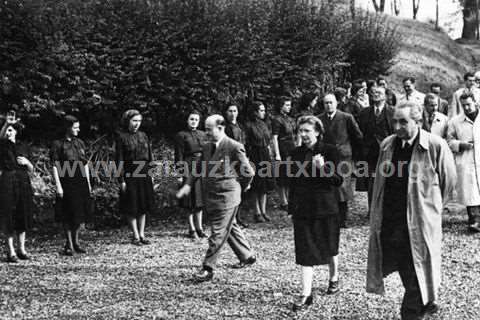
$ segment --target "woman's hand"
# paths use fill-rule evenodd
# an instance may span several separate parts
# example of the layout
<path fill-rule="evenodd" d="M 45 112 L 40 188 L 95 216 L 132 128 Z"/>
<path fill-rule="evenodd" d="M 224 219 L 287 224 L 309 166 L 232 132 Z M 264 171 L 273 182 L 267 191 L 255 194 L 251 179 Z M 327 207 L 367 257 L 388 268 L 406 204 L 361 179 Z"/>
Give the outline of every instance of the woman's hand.
<path fill-rule="evenodd" d="M 179 199 L 180 199 L 190 194 L 191 190 L 191 186 L 187 184 L 180 188 L 179 190 L 176 194 L 176 198 Z"/>
<path fill-rule="evenodd" d="M 22 166 L 26 166 L 30 164 L 30 161 L 26 158 L 22 156 L 18 156 L 17 159 L 17 163 Z"/>
<path fill-rule="evenodd" d="M 120 188 L 122 192 L 126 192 L 127 188 L 126 182 L 122 182 L 120 186 Z"/>
<path fill-rule="evenodd" d="M 317 168 L 319 169 L 323 167 L 325 165 L 325 161 L 323 156 L 320 154 L 316 154 L 318 155 L 313 156 L 312 161 L 313 165 Z"/>
<path fill-rule="evenodd" d="M 56 192 L 57 196 L 57 197 L 62 198 L 63 198 L 64 193 L 63 189 L 61 185 L 58 185 L 57 188 Z"/>

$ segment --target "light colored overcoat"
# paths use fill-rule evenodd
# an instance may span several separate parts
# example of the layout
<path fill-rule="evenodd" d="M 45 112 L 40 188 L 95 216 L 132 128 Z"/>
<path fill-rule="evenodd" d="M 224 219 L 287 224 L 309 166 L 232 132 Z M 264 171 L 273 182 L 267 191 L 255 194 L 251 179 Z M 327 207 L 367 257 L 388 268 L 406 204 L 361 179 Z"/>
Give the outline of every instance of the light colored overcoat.
<path fill-rule="evenodd" d="M 458 197 L 458 201 L 465 206 L 476 206 L 480 205 L 480 116 L 476 116 L 475 123 L 462 113 L 451 120 L 448 127 L 447 138 L 448 143 L 451 149 L 454 154 L 458 177 L 456 189 Z M 475 148 L 468 150 L 460 151 L 459 146 L 461 142 L 473 142 Z"/>
<path fill-rule="evenodd" d="M 424 304 L 436 300 L 441 278 L 442 213 L 444 201 L 452 190 L 456 181 L 455 166 L 453 162 L 453 156 L 445 140 L 424 130 L 420 130 L 418 141 L 414 147 L 409 168 L 407 215 L 407 223 L 414 266 Z M 379 159 L 377 167 L 371 207 L 367 279 L 367 292 L 384 294 L 383 270 L 382 266 L 383 260 L 381 238 L 384 190 L 386 178 L 382 172 L 387 173 L 385 164 L 391 162 L 395 144 L 396 135 L 391 135 L 381 143 Z"/>

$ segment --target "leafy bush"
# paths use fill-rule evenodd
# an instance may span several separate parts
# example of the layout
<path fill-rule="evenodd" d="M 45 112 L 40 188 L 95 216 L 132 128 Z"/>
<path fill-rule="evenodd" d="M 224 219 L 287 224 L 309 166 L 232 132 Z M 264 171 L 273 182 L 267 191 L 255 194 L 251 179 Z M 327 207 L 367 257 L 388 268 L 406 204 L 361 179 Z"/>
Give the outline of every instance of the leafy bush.
<path fill-rule="evenodd" d="M 216 111 L 231 100 L 245 107 L 252 99 L 261 99 L 271 106 L 279 95 L 288 94 L 298 96 L 306 89 L 331 89 L 339 79 L 343 81 L 345 63 L 351 62 L 350 74 L 355 77 L 383 73 L 388 69 L 395 54 L 395 31 L 387 31 L 384 21 L 368 16 L 366 20 L 360 18 L 352 23 L 343 9 L 331 4 L 325 4 L 315 7 L 305 1 L 289 0 L 274 1 L 264 0 L 92 0 L 78 1 L 34 0 L 12 1 L 7 0 L 0 3 L 0 106 L 3 110 L 16 104 L 27 124 L 29 136 L 49 139 L 58 134 L 58 117 L 65 113 L 74 113 L 82 120 L 84 134 L 90 136 L 111 135 L 118 125 L 119 114 L 126 108 L 138 108 L 144 113 L 146 129 L 152 133 L 174 133 L 185 120 L 180 116 L 193 107 L 207 113 Z"/>

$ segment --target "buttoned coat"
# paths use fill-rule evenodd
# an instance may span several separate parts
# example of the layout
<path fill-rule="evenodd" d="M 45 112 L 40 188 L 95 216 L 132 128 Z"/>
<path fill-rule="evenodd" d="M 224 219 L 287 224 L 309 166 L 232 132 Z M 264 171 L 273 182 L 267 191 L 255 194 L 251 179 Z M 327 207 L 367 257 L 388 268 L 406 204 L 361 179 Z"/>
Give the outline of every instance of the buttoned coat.
<path fill-rule="evenodd" d="M 201 159 L 197 164 L 197 169 L 195 173 L 189 177 L 187 183 L 192 186 L 195 179 L 201 178 L 202 184 L 204 207 L 207 212 L 222 211 L 233 208 L 239 205 L 241 201 L 241 191 L 250 184 L 255 173 L 246 156 L 244 146 L 240 143 L 226 136 L 224 136 L 213 153 L 214 143 L 209 143 L 204 146 Z"/>
<path fill-rule="evenodd" d="M 458 197 L 458 201 L 462 204 L 468 206 L 475 206 L 480 205 L 480 116 L 476 116 L 475 123 L 463 114 L 451 119 L 448 127 L 447 140 L 450 147 L 454 155 L 458 178 L 456 190 Z M 473 142 L 474 148 L 470 150 L 466 150 L 460 151 L 460 142 Z"/>
<path fill-rule="evenodd" d="M 407 222 L 413 262 L 421 293 L 423 303 L 436 300 L 441 278 L 442 211 L 444 202 L 455 185 L 456 179 L 455 167 L 452 154 L 445 140 L 420 129 L 418 141 L 414 147 L 409 168 L 408 193 L 407 200 Z M 386 180 L 384 172 L 388 172 L 385 168 L 385 164 L 391 161 L 394 150 L 396 135 L 391 135 L 382 142 L 376 172 L 370 216 L 370 233 L 368 255 L 367 284 L 367 292 L 384 294 L 383 269 L 383 261 L 381 237 L 383 210 L 384 189 Z"/>
<path fill-rule="evenodd" d="M 428 131 L 433 134 L 437 135 L 445 139 L 446 139 L 447 135 L 448 127 L 448 122 L 449 120 L 447 116 L 442 113 L 435 111 L 434 113 L 434 117 L 431 125 Z M 427 129 L 428 124 L 425 121 L 427 121 L 428 117 L 428 115 L 424 111 L 424 129 Z"/>
<path fill-rule="evenodd" d="M 448 111 L 448 116 L 449 118 L 453 118 L 458 115 L 464 114 L 463 108 L 461 104 L 460 98 L 463 93 L 467 93 L 469 92 L 473 93 L 476 103 L 480 102 L 480 89 L 473 87 L 471 89 L 465 88 L 461 88 L 454 92 L 449 110 Z"/>

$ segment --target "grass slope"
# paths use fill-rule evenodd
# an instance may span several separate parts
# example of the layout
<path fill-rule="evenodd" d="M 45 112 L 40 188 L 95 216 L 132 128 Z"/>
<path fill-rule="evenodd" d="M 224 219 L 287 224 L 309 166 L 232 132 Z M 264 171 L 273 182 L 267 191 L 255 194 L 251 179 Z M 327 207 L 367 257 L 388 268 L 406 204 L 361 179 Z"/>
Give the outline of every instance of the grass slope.
<path fill-rule="evenodd" d="M 351 220 L 352 228 L 342 231 L 340 252 L 341 292 L 333 297 L 324 294 L 327 284 L 328 271 L 325 266 L 316 268 L 314 288 L 316 296 L 314 306 L 307 312 L 296 314 L 290 311 L 291 302 L 299 292 L 299 270 L 294 261 L 293 234 L 289 218 L 279 211 L 272 212 L 275 217 L 273 224 L 255 224 L 246 233 L 258 254 L 259 262 L 248 269 L 233 270 L 228 267 L 237 261 L 229 248 L 224 249 L 213 283 L 193 284 L 190 279 L 201 261 L 207 245 L 206 240 L 195 243 L 184 237 L 185 227 L 183 223 L 153 220 L 148 229 L 154 244 L 137 249 L 128 243 L 128 229 L 104 231 L 88 231 L 84 234 L 90 253 L 84 256 L 66 257 L 57 254 L 63 243 L 61 235 L 37 234 L 29 239 L 28 245 L 35 260 L 15 265 L 0 263 L 0 319 L 241 319 L 398 319 L 400 303 L 403 291 L 399 276 L 395 274 L 386 279 L 387 296 L 365 294 L 365 282 L 368 228 L 365 216 L 366 206 L 365 194 L 357 194 L 352 209 Z M 480 310 L 480 280 L 477 275 L 480 258 L 480 237 L 467 234 L 465 230 L 465 212 L 445 214 L 443 260 L 443 286 L 440 294 L 441 312 L 433 319 L 479 319 Z"/>
<path fill-rule="evenodd" d="M 429 92 L 429 85 L 433 82 L 441 82 L 445 87 L 446 93 L 450 93 L 462 83 L 464 72 L 472 70 L 475 66 L 475 60 L 471 51 L 467 50 L 460 44 L 451 39 L 447 34 L 442 31 L 436 31 L 432 25 L 410 19 L 404 19 L 388 16 L 388 22 L 393 26 L 397 28 L 401 37 L 401 50 L 396 58 L 396 62 L 392 69 L 389 77 L 392 84 L 397 90 L 401 88 L 401 80 L 407 76 L 413 76 L 418 80 L 417 88 L 424 92 Z"/>

